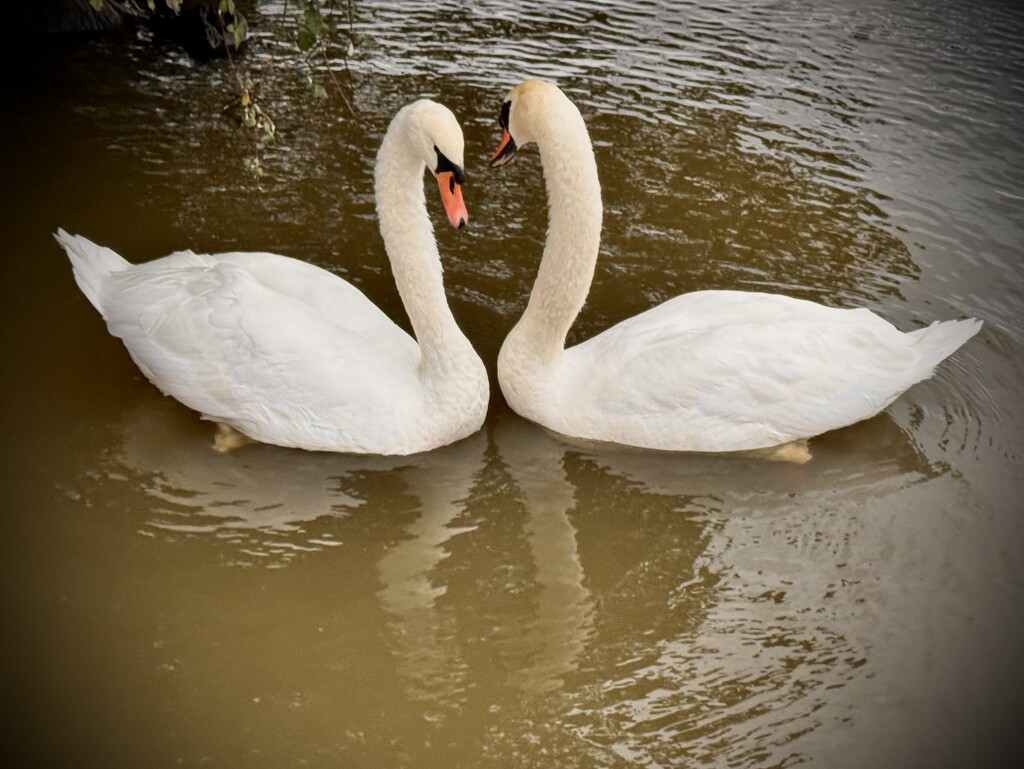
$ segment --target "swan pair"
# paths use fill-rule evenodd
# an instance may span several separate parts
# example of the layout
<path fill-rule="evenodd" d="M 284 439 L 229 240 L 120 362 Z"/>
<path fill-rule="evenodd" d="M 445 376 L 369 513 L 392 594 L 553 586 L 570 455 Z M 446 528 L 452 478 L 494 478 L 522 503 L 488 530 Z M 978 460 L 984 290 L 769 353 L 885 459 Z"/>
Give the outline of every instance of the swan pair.
<path fill-rule="evenodd" d="M 425 204 L 422 177 L 425 167 L 434 173 L 450 224 L 461 228 L 469 218 L 462 198 L 464 143 L 460 126 L 447 107 L 422 99 L 399 110 L 381 143 L 374 174 L 380 229 L 415 341 L 343 278 L 301 261 L 268 253 L 195 254 L 187 250 L 134 266 L 110 250 L 59 230 L 56 236 L 71 258 L 77 283 L 150 381 L 206 418 L 256 441 L 312 450 L 402 455 L 426 451 L 464 438 L 483 426 L 489 391 L 486 368 L 453 318 L 444 293 L 441 264 Z M 595 158 L 584 121 L 575 105 L 554 85 L 530 79 L 510 91 L 501 108 L 502 139 L 490 165 L 503 166 L 524 144 L 537 143 L 546 178 L 550 223 L 544 253 L 527 308 L 501 348 L 497 368 L 500 387 L 511 407 L 524 417 L 564 436 L 659 450 L 714 452 L 757 450 L 808 438 L 876 415 L 979 330 L 979 320 L 948 321 L 905 334 L 866 309 L 841 310 L 779 295 L 733 291 L 699 291 L 676 297 L 567 350 L 564 340 L 589 291 L 599 250 L 602 208 Z"/>

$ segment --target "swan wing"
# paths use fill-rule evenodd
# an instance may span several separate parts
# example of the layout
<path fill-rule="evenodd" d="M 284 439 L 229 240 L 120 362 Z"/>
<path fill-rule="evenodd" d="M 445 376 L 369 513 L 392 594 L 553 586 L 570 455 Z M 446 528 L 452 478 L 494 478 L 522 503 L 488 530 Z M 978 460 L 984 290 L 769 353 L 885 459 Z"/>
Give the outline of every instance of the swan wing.
<path fill-rule="evenodd" d="M 873 416 L 915 381 L 916 354 L 906 335 L 866 309 L 842 310 L 777 295 L 715 291 L 684 295 L 628 320 L 568 351 L 568 368 L 579 396 L 576 418 L 603 425 L 607 433 L 601 439 L 699 451 L 757 448 L 815 435 Z M 664 445 L 683 436 L 688 446 Z"/>
<path fill-rule="evenodd" d="M 105 306 L 110 332 L 122 339 L 145 375 L 163 391 L 209 418 L 228 423 L 258 440 L 287 445 L 363 448 L 345 443 L 355 435 L 376 432 L 365 425 L 378 424 L 377 437 L 386 440 L 415 384 L 415 370 L 419 355 L 416 343 L 353 287 L 337 277 L 294 259 L 224 258 L 183 252 L 111 276 Z"/>
<path fill-rule="evenodd" d="M 255 280 L 278 293 L 297 299 L 316 311 L 318 316 L 340 328 L 357 333 L 388 333 L 395 324 L 356 287 L 336 274 L 313 264 L 295 258 L 267 252 L 231 252 L 212 255 L 198 255 L 190 251 L 180 251 L 156 261 L 179 265 L 197 262 L 207 266 L 215 264 L 231 264 L 241 268 Z"/>

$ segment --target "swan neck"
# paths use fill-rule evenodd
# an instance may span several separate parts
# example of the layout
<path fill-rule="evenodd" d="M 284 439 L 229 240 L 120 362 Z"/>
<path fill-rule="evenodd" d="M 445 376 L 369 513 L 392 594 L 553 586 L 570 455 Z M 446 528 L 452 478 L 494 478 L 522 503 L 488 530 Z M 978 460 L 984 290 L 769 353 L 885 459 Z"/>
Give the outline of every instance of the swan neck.
<path fill-rule="evenodd" d="M 583 119 L 574 105 L 566 101 L 561 110 L 552 112 L 537 140 L 544 172 L 548 200 L 549 226 L 542 259 L 528 305 L 517 330 L 524 343 L 543 356 L 558 355 L 564 348 L 567 334 L 584 304 L 592 282 L 599 250 L 602 219 L 601 192 L 593 148 Z"/>
<path fill-rule="evenodd" d="M 449 307 L 443 284 L 442 267 L 432 226 L 426 207 L 423 176 L 426 165 L 403 135 L 400 125 L 392 124 L 381 145 L 375 169 L 375 195 L 381 233 L 397 287 L 421 351 L 421 368 L 429 372 L 446 368 L 451 354 L 470 344 L 458 327 Z"/>

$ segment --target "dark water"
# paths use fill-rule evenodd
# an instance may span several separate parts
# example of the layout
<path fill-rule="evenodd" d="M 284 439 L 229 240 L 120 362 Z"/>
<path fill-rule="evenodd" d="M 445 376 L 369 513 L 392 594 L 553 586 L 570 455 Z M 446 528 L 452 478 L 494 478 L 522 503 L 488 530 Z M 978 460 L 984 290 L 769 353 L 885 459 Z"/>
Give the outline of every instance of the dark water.
<path fill-rule="evenodd" d="M 745 3 L 360 3 L 351 78 L 355 120 L 333 90 L 318 100 L 288 41 L 296 13 L 268 3 L 250 15 L 254 38 L 240 65 L 260 80 L 259 101 L 277 125 L 277 142 L 257 152 L 264 175 L 257 183 L 241 165 L 257 154 L 250 136 L 220 115 L 235 82 L 229 63 L 200 64 L 139 32 L 33 47 L 6 62 L 0 147 L 5 251 L 2 310 L 4 691 L 9 695 L 4 749 L 24 766 L 392 767 L 1001 766 L 1019 751 L 1024 535 L 1020 517 L 1024 170 L 1024 13 L 1013 2 L 776 2 Z M 497 392 L 486 429 L 467 441 L 421 457 L 385 461 L 252 446 L 225 456 L 211 451 L 211 428 L 148 385 L 77 289 L 50 232 L 62 225 L 141 261 L 175 250 L 276 249 L 341 273 L 405 324 L 373 216 L 372 162 L 385 125 L 402 104 L 425 95 L 450 105 L 466 129 L 469 230 L 437 229 L 452 307 L 492 372 L 500 343 L 525 305 L 545 234 L 544 201 L 535 153 L 496 173 L 486 169 L 502 95 L 525 76 L 553 78 L 580 104 L 596 144 L 606 209 L 602 257 L 575 341 L 682 291 L 756 287 L 843 306 L 867 305 L 907 330 L 939 318 L 977 316 L 987 324 L 977 338 L 875 420 L 812 440 L 809 464 L 587 450 L 567 446 L 509 413 Z M 347 84 L 337 46 L 328 55 Z"/>

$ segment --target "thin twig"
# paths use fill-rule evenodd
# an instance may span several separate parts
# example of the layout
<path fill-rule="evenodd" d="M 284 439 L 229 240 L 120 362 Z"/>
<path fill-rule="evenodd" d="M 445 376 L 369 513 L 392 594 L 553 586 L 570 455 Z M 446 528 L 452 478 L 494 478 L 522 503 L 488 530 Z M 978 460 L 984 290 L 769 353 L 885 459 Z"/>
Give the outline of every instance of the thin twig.
<path fill-rule="evenodd" d="M 356 121 L 361 123 L 361 119 L 348 98 L 345 94 L 330 65 L 325 46 L 319 45 L 323 57 L 325 67 L 338 93 L 350 114 Z"/>

